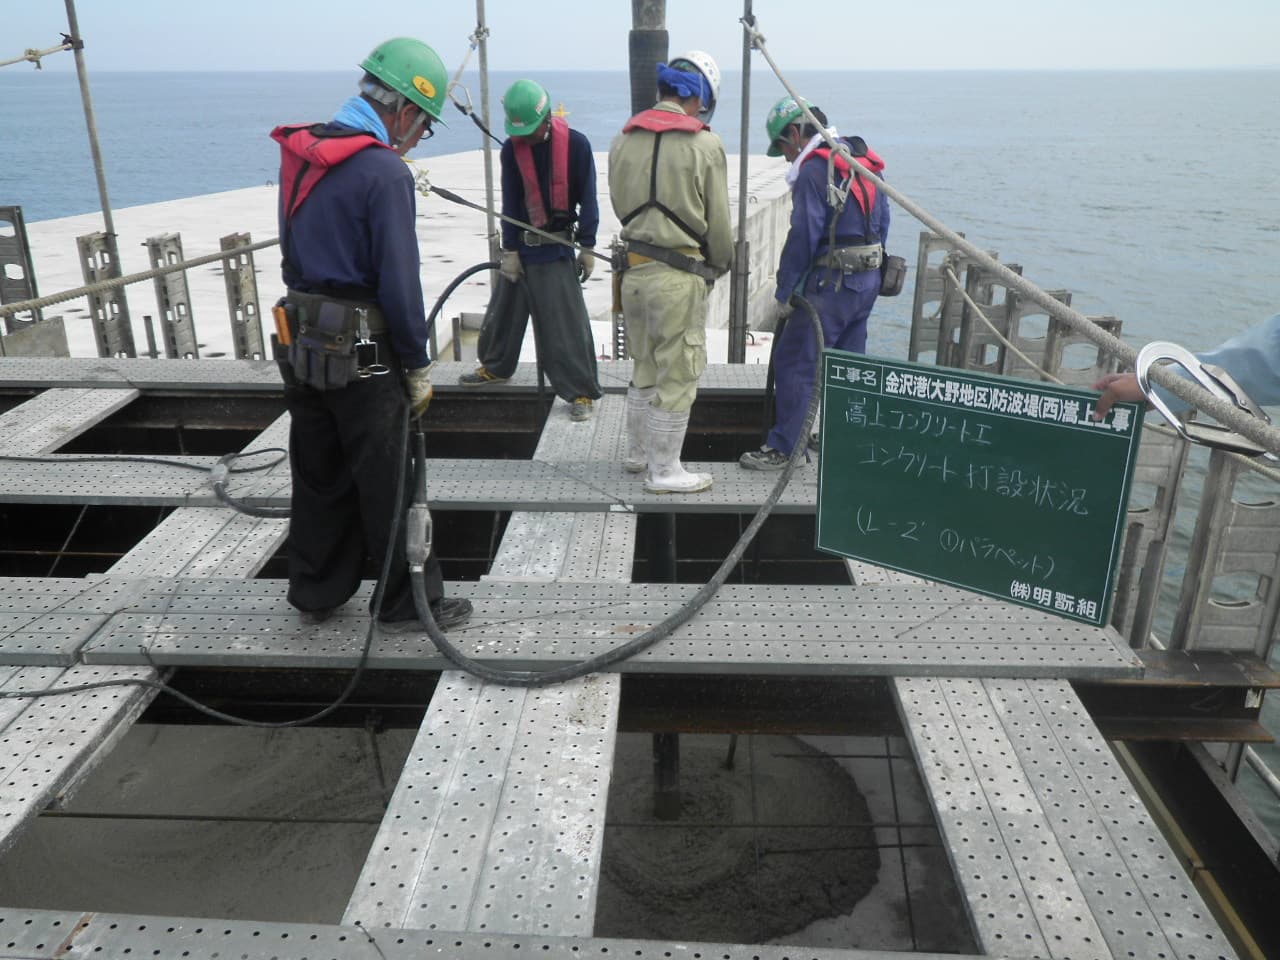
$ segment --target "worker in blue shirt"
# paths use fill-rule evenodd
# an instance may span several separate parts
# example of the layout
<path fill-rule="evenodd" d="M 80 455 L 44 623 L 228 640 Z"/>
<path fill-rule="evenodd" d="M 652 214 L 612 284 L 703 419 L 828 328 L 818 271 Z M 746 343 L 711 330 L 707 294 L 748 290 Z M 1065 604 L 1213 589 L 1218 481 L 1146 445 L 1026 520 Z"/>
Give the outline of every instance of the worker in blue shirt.
<path fill-rule="evenodd" d="M 821 320 L 825 347 L 857 352 L 865 350 L 867 321 L 881 288 L 881 271 L 890 218 L 887 200 L 869 178 L 855 176 L 848 160 L 831 150 L 821 132 L 806 117 L 800 102 L 788 95 L 777 102 L 766 117 L 770 156 L 784 156 L 791 164 L 786 177 L 792 189 L 791 225 L 781 254 L 777 277 L 773 318 L 779 330 L 773 356 L 776 389 L 775 422 L 762 448 L 744 453 L 739 461 L 743 468 L 773 472 L 784 468 L 797 444 L 809 404 L 818 349 L 808 311 L 792 316 L 794 295 L 801 295 L 815 308 Z M 840 138 L 858 165 L 881 176 L 885 165 L 860 137 Z M 813 117 L 826 128 L 827 120 L 820 109 L 805 103 Z M 840 209 L 832 205 L 831 186 L 844 196 Z M 827 127 L 828 135 L 837 137 L 834 127 Z"/>
<path fill-rule="evenodd" d="M 537 234 L 504 220 L 502 227 L 501 277 L 486 312 L 478 343 L 479 368 L 459 379 L 467 387 L 504 382 L 515 373 L 529 319 L 533 313 L 538 357 L 555 392 L 570 405 L 570 417 L 578 422 L 589 418 L 602 392 L 598 382 L 595 345 L 581 286 L 592 274 L 599 216 L 594 158 L 588 138 L 551 113 L 549 93 L 534 80 L 516 80 L 503 97 L 506 139 L 500 153 L 503 215 L 542 230 Z M 547 237 L 543 232 L 577 242 L 582 252 Z"/>
<path fill-rule="evenodd" d="M 430 360 L 415 222 L 415 182 L 402 157 L 430 132 L 445 103 L 448 75 L 438 55 L 422 41 L 397 37 L 377 46 L 363 62 L 359 93 L 344 103 L 330 123 L 277 127 L 271 135 L 281 146 L 280 233 L 286 294 L 278 306 L 277 331 L 288 353 L 280 360 L 290 418 L 291 516 L 287 543 L 290 602 L 308 625 L 322 623 L 357 591 L 370 561 L 379 570 L 390 550 L 391 560 L 379 609 L 370 609 L 386 632 L 419 629 L 402 537 L 390 543 L 398 485 L 408 482 L 411 464 L 403 457 L 396 433 L 407 413 L 421 417 L 431 400 Z M 466 599 L 445 598 L 441 570 L 433 550 L 425 570 L 426 592 L 436 624 L 444 629 L 467 620 L 472 606 Z"/>
<path fill-rule="evenodd" d="M 1196 355 L 1201 362 L 1218 366 L 1227 372 L 1253 401 L 1260 406 L 1280 405 L 1280 313 L 1230 339 L 1209 351 Z M 1141 402 L 1145 399 L 1135 373 L 1109 374 L 1093 385 L 1104 393 L 1095 406 L 1094 419 L 1103 420 L 1116 401 Z M 1172 409 L 1186 408 L 1185 402 L 1163 390 L 1161 395 Z"/>

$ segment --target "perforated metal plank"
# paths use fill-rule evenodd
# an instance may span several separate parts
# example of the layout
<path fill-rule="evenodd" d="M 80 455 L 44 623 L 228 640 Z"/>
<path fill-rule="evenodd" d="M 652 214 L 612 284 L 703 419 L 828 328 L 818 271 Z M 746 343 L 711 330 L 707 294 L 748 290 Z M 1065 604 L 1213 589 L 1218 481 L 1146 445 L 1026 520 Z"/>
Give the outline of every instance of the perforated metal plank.
<path fill-rule="evenodd" d="M 609 782 L 612 770 L 620 692 L 618 675 L 594 675 L 529 693 L 504 786 L 496 827 L 490 834 L 482 880 L 469 925 L 470 929 L 560 935 L 589 936 L 593 929 Z"/>
<path fill-rule="evenodd" d="M 978 729 L 976 724 L 958 722 L 945 698 L 945 684 L 956 681 L 902 677 L 894 682 L 904 728 L 916 758 L 979 944 L 988 952 L 1041 958 L 1050 956 L 1044 934 L 1038 926 L 1032 904 L 1033 892 L 1026 891 L 1017 872 L 1017 861 L 1001 831 L 1000 812 L 987 792 L 983 771 L 970 753 L 970 742 L 975 741 L 980 755 L 983 751 L 982 735 L 998 753 L 1002 730 Z"/>
<path fill-rule="evenodd" d="M 167 457 L 163 459 L 187 465 L 182 467 L 160 462 L 160 458 L 134 457 L 125 460 L 89 455 L 65 456 L 51 455 L 53 462 L 9 462 L 0 474 L 0 501 L 15 503 L 46 503 L 201 506 L 217 505 L 217 500 L 208 484 L 208 470 L 217 459 L 207 457 Z"/>
<path fill-rule="evenodd" d="M 135 389 L 55 389 L 46 390 L 0 416 L 0 448 L 6 455 L 36 455 L 54 450 L 77 437 L 127 405 L 141 393 Z"/>
<path fill-rule="evenodd" d="M 645 940 L 626 940 L 375 928 L 312 924 L 260 923 L 241 921 L 0 908 L 0 957 L 27 960 L 89 960 L 93 958 L 141 957 L 182 958 L 188 960 L 411 960 L 475 958 L 490 960 L 519 960 L 531 956 L 553 960 L 673 960 L 963 960 L 981 960 L 971 955 L 807 948 L 783 945 L 738 945 Z"/>
<path fill-rule="evenodd" d="M 70 665 L 75 662 L 78 649 L 106 622 L 111 614 L 127 608 L 131 599 L 149 585 L 144 582 L 112 581 L 57 578 L 35 580 L 7 578 L 0 580 L 0 663 L 24 665 Z"/>
<path fill-rule="evenodd" d="M 22 692 L 47 689 L 65 671 L 59 667 L 25 667 L 6 665 L 0 668 L 0 691 L 9 692 Z M 23 713 L 37 701 L 33 699 L 0 699 L 0 734 Z"/>
<path fill-rule="evenodd" d="M 1070 685 L 1059 680 L 1014 681 L 990 679 L 982 681 L 1055 834 L 1113 954 L 1118 957 L 1175 957 L 1179 960 L 1237 960 L 1235 953 L 1153 821 Z"/>
<path fill-rule="evenodd" d="M 343 921 L 391 927 L 410 922 L 427 929 L 461 929 L 581 934 L 590 930 L 600 845 L 589 833 L 600 829 L 592 808 L 603 805 L 612 740 L 616 727 L 617 677 L 593 677 L 541 691 L 494 687 L 450 670 L 442 678 Z"/>
<path fill-rule="evenodd" d="M 0 743 L 0 853 L 13 843 L 19 831 L 61 793 L 69 791 L 123 733 L 156 694 L 154 689 L 126 684 L 34 700 L 6 725 Z M 129 680 L 150 676 L 149 670 L 80 666 L 67 669 L 45 687 L 42 673 L 26 689 L 53 689 L 109 680 Z M 11 678 L 5 689 L 14 689 L 23 679 Z"/>
<path fill-rule="evenodd" d="M 853 583 L 857 585 L 888 584 L 910 584 L 923 585 L 929 582 L 921 578 L 885 567 L 856 560 L 848 559 L 843 561 Z"/>
<path fill-rule="evenodd" d="M 38 388 L 65 387 L 127 386 L 143 391 L 172 390 L 244 392 L 283 392 L 283 387 L 275 361 L 205 358 L 198 362 L 128 358 L 26 358 L 0 357 L 0 387 Z M 699 381 L 699 393 L 759 393 L 764 387 L 767 367 L 763 364 L 709 364 Z M 473 370 L 474 363 L 440 362 L 432 373 L 439 392 L 477 393 L 476 389 L 459 386 L 458 377 Z M 600 386 L 608 393 L 624 393 L 632 372 L 631 361 L 599 363 Z M 536 366 L 523 362 L 507 384 L 483 388 L 482 393 L 532 393 L 537 389 Z"/>
<path fill-rule="evenodd" d="M 1095 918 L 1081 907 L 1085 899 L 1024 770 L 1016 760 L 1008 737 L 980 679 L 935 680 L 914 678 L 894 682 L 906 726 L 980 944 L 993 953 L 1035 957 L 1112 958 Z"/>
<path fill-rule="evenodd" d="M 920 675 L 1096 678 L 1139 675 L 1140 665 L 1103 635 L 1063 626 L 967 626 L 943 622 L 876 624 L 828 621 L 824 630 L 805 618 L 762 625 L 735 620 L 708 623 L 698 617 L 671 637 L 617 667 L 622 672 L 689 672 L 877 675 Z M 115 615 L 82 651 L 84 662 L 129 664 L 281 666 L 347 668 L 357 663 L 368 619 L 354 612 L 317 627 L 305 627 L 293 614 L 170 613 Z M 600 654 L 630 640 L 662 618 L 598 621 L 492 616 L 481 600 L 470 623 L 451 632 L 451 639 L 467 655 L 510 669 L 542 669 Z M 446 666 L 425 635 L 400 635 L 376 641 L 370 652 L 369 667 L 381 669 L 440 669 Z"/>
<path fill-rule="evenodd" d="M 287 535 L 289 520 L 253 517 L 219 506 L 215 507 L 190 507 L 173 511 L 112 567 L 112 576 L 255 576 L 274 554 Z M 240 464 L 254 466 L 269 463 L 273 448 L 280 448 L 275 456 L 283 456 L 287 450 L 290 418 L 285 413 L 245 447 L 246 454 L 261 450 L 266 457 L 246 457 Z M 262 472 L 265 477 L 288 473 L 287 459 Z"/>
<path fill-rule="evenodd" d="M 452 926 L 470 929 L 585 935 L 591 933 L 620 689 L 617 676 L 600 676 L 539 690 L 496 687 L 447 670 L 438 684 L 415 756 L 427 755 L 430 740 L 441 737 L 440 715 L 449 715 L 452 732 L 465 731 L 448 746 L 458 754 L 440 802 L 423 809 L 420 799 L 427 785 L 415 781 L 424 770 L 405 768 L 381 833 L 389 842 L 375 845 L 345 918 L 350 922 L 368 915 L 373 922 Z M 548 580 L 560 575 L 574 555 L 607 556 L 610 548 L 599 543 L 605 525 L 584 526 L 574 514 L 513 512 L 489 574 Z M 590 422 L 575 422 L 553 412 L 544 429 L 534 458 L 550 461 L 584 454 L 602 432 L 609 432 L 609 398 L 603 398 Z M 391 841 L 408 818 L 428 840 L 405 849 Z M 629 576 L 631 555 L 615 557 L 617 568 Z M 394 884 L 391 903 L 374 895 Z M 404 877 L 417 876 L 410 895 Z M 634 529 L 634 516 L 618 519 Z"/>
<path fill-rule="evenodd" d="M 649 494 L 643 490 L 643 475 L 626 473 L 619 462 L 565 462 L 433 459 L 428 466 L 428 491 L 431 508 L 453 510 L 606 511 L 683 513 L 752 512 L 767 498 L 776 476 L 741 469 L 736 463 L 687 463 L 687 467 L 712 474 L 714 485 L 710 491 L 692 495 Z M 122 462 L 99 457 L 64 458 L 52 463 L 11 463 L 0 476 L 0 502 L 31 503 L 118 504 L 156 506 L 214 506 L 218 504 L 206 474 L 217 458 L 199 457 L 144 458 Z M 239 474 L 227 486 L 232 495 L 253 506 L 288 506 L 290 490 L 288 476 L 277 470 L 269 475 Z M 775 507 L 776 513 L 812 513 L 816 507 L 816 470 L 799 470 Z M 196 469 L 174 466 L 161 460 L 178 461 Z"/>

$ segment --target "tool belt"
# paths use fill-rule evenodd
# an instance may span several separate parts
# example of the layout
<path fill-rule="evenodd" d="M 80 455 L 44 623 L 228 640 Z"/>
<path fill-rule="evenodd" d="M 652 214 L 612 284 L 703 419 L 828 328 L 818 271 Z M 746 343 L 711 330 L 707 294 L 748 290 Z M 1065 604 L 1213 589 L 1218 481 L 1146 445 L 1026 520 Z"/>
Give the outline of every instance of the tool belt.
<path fill-rule="evenodd" d="M 657 261 L 682 271 L 695 274 L 711 285 L 720 273 L 700 259 L 702 253 L 697 247 L 671 248 L 661 247 L 642 241 L 630 239 L 625 241 L 626 249 L 625 267 L 632 267 L 642 263 Z"/>
<path fill-rule="evenodd" d="M 573 230 L 553 231 L 542 231 L 550 235 L 550 237 L 529 230 L 521 231 L 521 239 L 524 246 L 533 247 L 556 244 L 556 240 L 550 239 L 552 237 L 571 243 L 573 239 Z"/>
<path fill-rule="evenodd" d="M 342 389 L 355 380 L 386 371 L 386 367 L 377 363 L 377 346 L 370 338 L 388 334 L 386 318 L 376 304 L 290 290 L 276 306 L 277 336 L 285 355 L 276 357 L 283 370 L 287 368 L 295 381 L 318 390 Z"/>
<path fill-rule="evenodd" d="M 884 253 L 883 246 L 877 243 L 857 246 L 849 245 L 837 246 L 818 256 L 814 262 L 814 266 L 835 269 L 842 273 L 853 273 L 879 269 L 883 261 Z"/>

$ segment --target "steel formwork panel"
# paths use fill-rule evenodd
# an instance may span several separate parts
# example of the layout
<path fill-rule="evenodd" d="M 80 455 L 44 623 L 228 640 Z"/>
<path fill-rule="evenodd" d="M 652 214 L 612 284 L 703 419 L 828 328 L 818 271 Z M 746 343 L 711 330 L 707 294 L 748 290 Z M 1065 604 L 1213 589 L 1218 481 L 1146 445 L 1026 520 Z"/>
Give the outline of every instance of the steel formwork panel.
<path fill-rule="evenodd" d="M 172 359 L 199 359 L 199 349 L 186 273 L 185 268 L 154 277 L 154 283 L 165 357 Z M 184 258 L 180 234 L 170 233 L 147 238 L 144 244 L 147 248 L 151 268 L 154 269 L 183 262 Z"/>

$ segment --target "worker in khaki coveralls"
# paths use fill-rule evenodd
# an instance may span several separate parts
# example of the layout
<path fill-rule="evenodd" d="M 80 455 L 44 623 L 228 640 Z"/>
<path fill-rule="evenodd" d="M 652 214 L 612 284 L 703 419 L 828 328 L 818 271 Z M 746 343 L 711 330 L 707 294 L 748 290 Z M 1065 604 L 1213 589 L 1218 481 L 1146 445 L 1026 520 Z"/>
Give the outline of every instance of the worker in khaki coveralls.
<path fill-rule="evenodd" d="M 631 118 L 611 146 L 608 173 L 612 205 L 622 224 L 628 255 L 620 292 L 634 366 L 627 397 L 628 472 L 646 471 L 645 490 L 656 493 L 694 493 L 711 487 L 710 475 L 685 472 L 680 456 L 699 377 L 706 365 L 705 331 L 708 289 L 713 279 L 729 269 L 732 247 L 725 152 L 721 141 L 707 126 L 718 96 L 720 73 L 713 59 L 702 51 L 691 51 L 658 68 L 659 103 Z"/>

